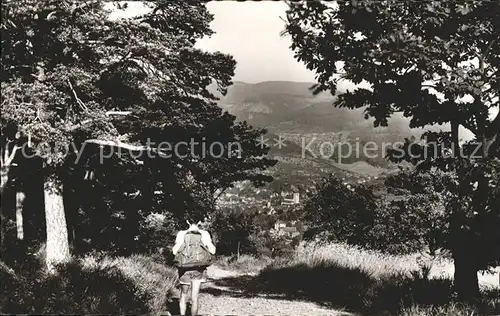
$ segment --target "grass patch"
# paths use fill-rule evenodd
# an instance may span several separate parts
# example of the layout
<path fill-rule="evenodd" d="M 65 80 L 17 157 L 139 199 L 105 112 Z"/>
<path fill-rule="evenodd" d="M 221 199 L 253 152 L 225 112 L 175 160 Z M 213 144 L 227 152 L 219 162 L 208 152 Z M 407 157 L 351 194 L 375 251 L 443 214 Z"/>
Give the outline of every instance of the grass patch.
<path fill-rule="evenodd" d="M 102 267 L 116 268 L 128 279 L 133 282 L 137 288 L 139 296 L 145 296 L 149 297 L 148 304 L 149 311 L 163 311 L 172 296 L 175 287 L 178 280 L 177 272 L 175 268 L 166 266 L 156 261 L 150 257 L 142 255 L 133 255 L 129 257 L 111 257 L 105 256 L 98 259 L 93 256 L 85 256 L 79 260 L 84 270 Z"/>
<path fill-rule="evenodd" d="M 254 277 L 242 276 L 221 280 L 218 284 L 242 291 L 248 298 L 265 292 L 271 297 L 283 297 L 291 299 L 312 301 L 338 309 L 347 310 L 370 315 L 472 315 L 485 315 L 500 313 L 500 289 L 482 287 L 483 294 L 482 301 L 475 306 L 467 306 L 456 303 L 449 267 L 453 263 L 445 259 L 419 258 L 418 254 L 402 256 L 388 255 L 375 251 L 369 251 L 343 244 L 334 244 L 322 245 L 310 243 L 300 245 L 292 256 L 271 262 Z"/>
<path fill-rule="evenodd" d="M 443 258 L 436 258 L 422 257 L 418 254 L 402 255 L 389 255 L 377 251 L 367 250 L 360 247 L 345 244 L 333 243 L 327 244 L 307 243 L 303 243 L 296 250 L 291 260 L 286 264 L 299 264 L 304 263 L 310 266 L 314 266 L 325 263 L 335 263 L 342 267 L 359 269 L 374 277 L 378 277 L 391 276 L 397 274 L 411 275 L 425 266 L 430 268 L 429 274 L 429 278 L 447 278 L 452 277 L 452 272 L 449 267 L 453 268 L 453 264 L 450 260 Z"/>
<path fill-rule="evenodd" d="M 415 306 L 402 310 L 401 316 L 437 316 L 435 315 L 444 316 L 466 316 L 477 315 L 478 313 L 477 309 L 474 308 L 467 305 L 451 303 L 445 306 L 431 306 L 429 307 Z"/>
<path fill-rule="evenodd" d="M 456 303 L 453 288 L 453 262 L 444 258 L 422 258 L 417 254 L 402 256 L 388 255 L 375 251 L 370 251 L 343 244 L 335 244 L 321 245 L 311 243 L 300 245 L 290 260 L 273 263 L 261 271 L 259 277 L 265 285 L 274 292 L 296 295 L 362 312 L 416 315 L 453 315 L 471 315 L 470 311 L 481 314 L 500 313 L 500 289 L 482 286 L 483 298 L 475 307 L 466 306 Z"/>
<path fill-rule="evenodd" d="M 238 260 L 236 257 L 225 256 L 223 257 L 219 257 L 215 263 L 219 267 L 226 270 L 244 273 L 257 273 L 272 263 L 273 259 L 266 257 L 259 257 L 245 254 L 240 256 Z"/>
<path fill-rule="evenodd" d="M 119 257 L 113 258 L 105 256 L 100 257 L 90 256 L 75 259 L 69 263 L 57 267 L 58 272 L 54 275 L 47 275 L 42 264 L 38 259 L 31 258 L 29 264 L 24 263 L 22 267 L 8 267 L 0 262 L 0 290 L 2 294 L 0 298 L 0 312 L 5 313 L 28 314 L 134 314 L 155 313 L 165 311 L 171 292 L 177 281 L 177 276 L 174 270 L 156 262 L 152 259 L 144 256 L 135 255 L 127 258 Z"/>

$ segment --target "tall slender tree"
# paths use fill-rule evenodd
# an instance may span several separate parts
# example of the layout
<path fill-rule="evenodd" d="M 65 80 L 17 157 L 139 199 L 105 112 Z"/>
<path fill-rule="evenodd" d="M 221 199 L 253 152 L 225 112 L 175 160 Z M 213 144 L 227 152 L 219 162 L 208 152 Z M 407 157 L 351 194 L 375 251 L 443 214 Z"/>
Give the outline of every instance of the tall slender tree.
<path fill-rule="evenodd" d="M 334 106 L 353 108 L 365 107 L 366 118 L 375 118 L 374 125 L 387 125 L 388 119 L 394 113 L 401 112 L 410 119 L 410 127 L 419 127 L 447 123 L 450 127 L 449 132 L 426 134 L 427 140 L 436 143 L 440 154 L 432 155 L 413 154 L 409 157 L 410 142 L 398 150 L 400 159 L 408 159 L 419 166 L 419 170 L 431 170 L 438 168 L 454 173 L 455 179 L 448 187 L 452 203 L 448 203 L 451 238 L 445 246 L 451 248 L 455 262 L 455 285 L 461 297 L 470 298 L 479 295 L 477 271 L 499 262 L 500 255 L 497 229 L 490 225 L 482 226 L 477 223 L 493 222 L 499 223 L 498 191 L 496 187 L 498 182 L 500 131 L 499 97 L 500 93 L 500 18 L 500 3 L 493 1 L 442 2 L 415 1 L 411 2 L 378 1 L 352 1 L 330 4 L 319 2 L 292 2 L 287 13 L 286 34 L 291 36 L 295 57 L 317 73 L 317 83 L 313 88 L 315 92 L 329 90 L 334 94 L 339 80 L 346 79 L 358 84 L 365 80 L 370 88 L 358 88 L 340 95 Z M 460 125 L 473 132 L 478 153 L 460 146 L 459 133 Z M 487 244 L 493 248 L 482 247 Z"/>
<path fill-rule="evenodd" d="M 162 155 L 164 163 L 192 173 L 212 191 L 229 186 L 231 182 L 243 178 L 253 179 L 257 183 L 270 180 L 258 172 L 275 162 L 260 158 L 268 149 L 257 147 L 255 137 L 263 132 L 244 124 L 237 124 L 234 117 L 224 112 L 216 106 L 216 97 L 207 88 L 215 81 L 220 92 L 225 93 L 234 73 L 235 61 L 230 56 L 220 53 L 207 53 L 193 47 L 197 40 L 213 33 L 208 25 L 213 18 L 203 3 L 192 1 L 175 2 L 159 1 L 143 3 L 151 10 L 133 17 L 110 19 L 110 4 L 103 1 L 49 1 L 32 0 L 24 2 L 2 1 L 2 127 L 15 126 L 14 136 L 8 136 L 2 147 L 9 150 L 9 161 L 15 148 L 21 155 L 30 149 L 35 154 L 44 158 L 45 196 L 47 231 L 47 264 L 50 269 L 56 263 L 69 260 L 68 235 L 62 193 L 64 180 L 69 162 L 68 150 L 76 157 L 80 157 L 89 140 L 119 140 L 113 148 L 132 149 L 119 142 L 140 145 Z M 211 148 L 202 148 L 204 156 L 193 155 L 198 149 L 192 150 L 190 146 L 179 147 L 181 152 L 167 151 L 157 146 L 162 142 L 168 142 L 172 147 L 182 141 L 190 144 L 190 139 L 201 140 L 211 137 L 208 143 L 218 141 L 226 154 L 220 160 L 207 153 Z M 117 3 L 113 9 L 122 11 L 123 5 Z M 240 143 L 242 147 L 233 147 L 234 142 Z"/>

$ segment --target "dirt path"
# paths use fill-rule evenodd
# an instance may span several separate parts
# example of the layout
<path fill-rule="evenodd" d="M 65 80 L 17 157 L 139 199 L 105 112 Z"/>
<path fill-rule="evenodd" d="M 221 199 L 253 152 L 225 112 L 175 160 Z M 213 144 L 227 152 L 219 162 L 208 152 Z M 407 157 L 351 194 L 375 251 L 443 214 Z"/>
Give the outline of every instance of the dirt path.
<path fill-rule="evenodd" d="M 239 292 L 222 286 L 218 286 L 213 282 L 209 282 L 204 285 L 200 295 L 200 314 L 207 315 L 309 315 L 352 315 L 345 312 L 326 308 L 311 302 L 296 301 L 283 298 L 278 299 L 270 298 L 265 295 L 261 295 L 254 297 L 238 297 Z M 210 279 L 217 280 L 242 275 L 234 272 L 223 270 L 215 266 L 208 268 L 208 275 Z"/>

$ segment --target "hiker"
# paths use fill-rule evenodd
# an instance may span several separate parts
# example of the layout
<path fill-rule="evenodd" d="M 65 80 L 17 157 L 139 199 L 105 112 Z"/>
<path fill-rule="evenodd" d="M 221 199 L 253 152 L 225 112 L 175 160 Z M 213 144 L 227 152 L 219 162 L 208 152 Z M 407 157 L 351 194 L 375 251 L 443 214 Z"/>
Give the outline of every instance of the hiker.
<path fill-rule="evenodd" d="M 189 228 L 178 232 L 175 244 L 172 249 L 178 270 L 179 280 L 181 287 L 181 292 L 179 302 L 180 314 L 185 316 L 187 305 L 187 297 L 190 286 L 191 288 L 191 315 L 197 315 L 199 306 L 198 297 L 202 282 L 207 282 L 207 268 L 211 263 L 211 258 L 215 253 L 216 249 L 212 242 L 210 235 L 206 230 L 200 229 L 201 221 L 193 225 L 187 221 Z"/>

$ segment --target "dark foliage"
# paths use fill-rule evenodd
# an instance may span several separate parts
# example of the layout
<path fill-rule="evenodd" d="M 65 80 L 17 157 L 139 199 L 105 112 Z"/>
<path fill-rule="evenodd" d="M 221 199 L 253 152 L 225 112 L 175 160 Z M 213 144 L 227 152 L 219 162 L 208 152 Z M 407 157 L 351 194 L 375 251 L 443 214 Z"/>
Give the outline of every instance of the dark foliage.
<path fill-rule="evenodd" d="M 211 225 L 211 229 L 217 239 L 217 253 L 223 255 L 228 255 L 235 254 L 239 251 L 240 254 L 244 253 L 248 254 L 257 252 L 251 237 L 259 230 L 255 222 L 255 213 L 250 212 L 240 209 L 222 209 L 216 212 Z"/>
<path fill-rule="evenodd" d="M 138 288 L 115 267 L 84 268 L 80 263 L 73 262 L 57 267 L 57 275 L 46 276 L 43 269 L 38 260 L 33 259 L 18 269 L 9 271 L 8 267 L 2 264 L 0 268 L 0 293 L 0 312 L 5 313 L 28 314 L 87 314 L 148 313 L 148 297 L 140 292 Z"/>
<path fill-rule="evenodd" d="M 312 239 L 318 236 L 323 236 L 333 241 L 344 242 L 360 245 L 366 245 L 369 241 L 367 237 L 375 221 L 377 205 L 377 199 L 369 188 L 358 186 L 357 187 L 344 184 L 341 180 L 333 177 L 324 180 L 317 188 L 317 193 L 310 198 L 306 203 L 303 209 L 303 219 L 310 225 L 310 229 L 303 235 L 307 239 Z"/>

